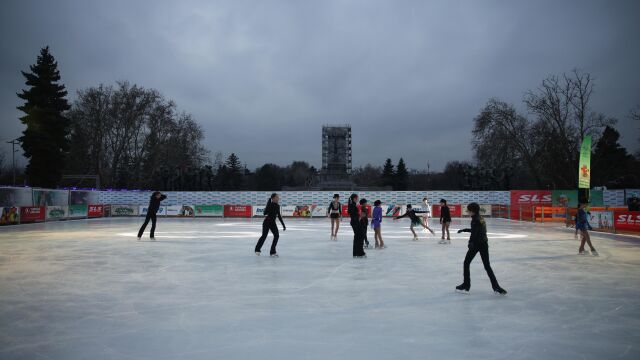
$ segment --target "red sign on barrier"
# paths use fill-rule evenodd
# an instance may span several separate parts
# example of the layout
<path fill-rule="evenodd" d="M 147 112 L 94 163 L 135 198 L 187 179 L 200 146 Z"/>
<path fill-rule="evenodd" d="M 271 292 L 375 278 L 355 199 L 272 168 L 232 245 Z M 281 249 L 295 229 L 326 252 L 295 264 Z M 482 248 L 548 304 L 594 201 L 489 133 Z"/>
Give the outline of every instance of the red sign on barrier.
<path fill-rule="evenodd" d="M 224 217 L 252 217 L 252 206 L 250 205 L 224 205 Z"/>
<path fill-rule="evenodd" d="M 629 231 L 640 232 L 640 212 L 636 211 L 631 212 L 628 211 L 624 212 L 615 212 L 614 215 L 615 229 L 618 230 Z"/>
<path fill-rule="evenodd" d="M 351 216 L 348 214 L 348 205 L 342 205 L 342 215 L 343 217 L 347 217 Z M 372 206 L 369 204 L 368 204 L 364 206 L 366 206 L 368 217 L 371 218 L 372 216 Z M 359 206 L 358 204 L 357 206 L 360 211 L 361 207 L 360 204 Z"/>
<path fill-rule="evenodd" d="M 23 223 L 38 222 L 45 221 L 45 214 L 46 216 L 45 206 L 36 206 L 32 207 L 20 207 L 20 222 Z"/>
<path fill-rule="evenodd" d="M 450 211 L 451 217 L 462 217 L 462 206 L 459 204 L 448 204 L 447 206 L 448 206 Z M 442 207 L 438 204 L 434 204 L 436 205 L 432 205 L 432 217 L 435 218 L 439 218 L 441 214 L 440 208 Z"/>
<path fill-rule="evenodd" d="M 104 206 L 102 205 L 89 205 L 88 210 L 88 217 L 90 218 L 103 217 L 104 215 Z"/>
<path fill-rule="evenodd" d="M 521 208 L 530 214 L 532 206 L 544 206 L 542 205 L 551 206 L 552 204 L 552 192 L 549 190 L 513 190 L 510 192 L 511 214 L 511 219 L 519 220 Z"/>

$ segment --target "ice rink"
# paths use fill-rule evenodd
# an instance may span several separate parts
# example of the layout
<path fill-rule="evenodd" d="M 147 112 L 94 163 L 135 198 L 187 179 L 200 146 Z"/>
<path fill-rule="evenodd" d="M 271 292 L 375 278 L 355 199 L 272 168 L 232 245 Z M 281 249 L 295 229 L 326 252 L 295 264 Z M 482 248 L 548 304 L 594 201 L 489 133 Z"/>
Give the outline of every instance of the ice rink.
<path fill-rule="evenodd" d="M 352 231 L 345 220 L 336 243 L 329 240 L 329 223 L 327 219 L 285 220 L 289 227 L 281 236 L 278 249 L 281 258 L 257 257 L 252 251 L 261 229 L 261 220 L 159 219 L 155 242 L 136 241 L 135 234 L 142 218 L 112 218 L 26 225 L 0 228 L 0 359 L 460 359 L 640 359 L 640 241 L 634 238 L 592 235 L 599 257 L 577 255 L 578 244 L 571 232 L 555 226 L 487 219 L 492 265 L 501 285 L 510 292 L 505 298 L 494 294 L 478 255 L 471 267 L 472 287 L 470 294 L 457 294 L 453 288 L 462 281 L 462 261 L 466 251 L 467 234 L 453 234 L 453 245 L 438 245 L 439 238 L 422 233 L 420 241 L 412 242 L 407 221 L 383 221 L 383 236 L 389 248 L 382 250 L 367 250 L 368 259 L 352 259 Z M 467 220 L 454 220 L 452 231 L 468 225 Z M 268 255 L 271 235 L 262 251 Z"/>

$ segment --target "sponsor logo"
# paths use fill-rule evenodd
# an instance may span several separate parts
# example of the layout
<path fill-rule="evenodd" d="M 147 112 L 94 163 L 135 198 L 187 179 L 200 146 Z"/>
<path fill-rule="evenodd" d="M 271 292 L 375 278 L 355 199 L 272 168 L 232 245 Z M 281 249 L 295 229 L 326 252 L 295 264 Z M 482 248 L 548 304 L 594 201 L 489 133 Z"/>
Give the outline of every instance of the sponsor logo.
<path fill-rule="evenodd" d="M 631 214 L 619 214 L 617 220 L 618 224 L 620 224 L 625 225 L 623 224 L 632 225 L 640 225 L 640 214 L 635 215 Z"/>
<path fill-rule="evenodd" d="M 549 194 L 547 195 L 540 196 L 536 194 L 530 195 L 532 194 L 523 194 L 518 198 L 518 202 L 521 203 L 535 203 L 548 202 L 552 202 L 552 195 Z"/>

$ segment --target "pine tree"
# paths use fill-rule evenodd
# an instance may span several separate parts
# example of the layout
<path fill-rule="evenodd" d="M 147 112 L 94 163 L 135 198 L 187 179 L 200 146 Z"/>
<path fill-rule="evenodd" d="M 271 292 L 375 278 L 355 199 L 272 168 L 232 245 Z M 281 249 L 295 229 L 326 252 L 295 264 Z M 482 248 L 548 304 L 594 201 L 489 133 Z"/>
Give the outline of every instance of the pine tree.
<path fill-rule="evenodd" d="M 394 190 L 407 190 L 408 186 L 408 173 L 405 162 L 401 157 L 396 167 L 395 182 L 395 186 Z"/>
<path fill-rule="evenodd" d="M 382 185 L 385 186 L 394 186 L 395 178 L 395 174 L 394 167 L 392 163 L 391 159 L 387 159 L 383 167 L 382 176 L 381 174 L 382 180 Z"/>
<path fill-rule="evenodd" d="M 225 163 L 227 170 L 227 174 L 230 190 L 236 190 L 241 188 L 243 175 L 244 171 L 243 166 L 240 161 L 238 157 L 235 153 L 231 153 L 227 159 Z"/>
<path fill-rule="evenodd" d="M 31 186 L 56 187 L 60 180 L 65 163 L 65 156 L 69 149 L 68 137 L 69 133 L 69 121 L 63 113 L 71 108 L 66 99 L 67 92 L 63 84 L 59 84 L 60 76 L 55 59 L 49 52 L 49 47 L 42 48 L 35 65 L 31 65 L 29 73 L 22 71 L 22 75 L 26 78 L 26 84 L 29 88 L 18 94 L 19 98 L 26 102 L 17 108 L 26 114 L 19 119 L 26 127 L 20 140 L 25 156 L 30 160 L 25 170 Z"/>

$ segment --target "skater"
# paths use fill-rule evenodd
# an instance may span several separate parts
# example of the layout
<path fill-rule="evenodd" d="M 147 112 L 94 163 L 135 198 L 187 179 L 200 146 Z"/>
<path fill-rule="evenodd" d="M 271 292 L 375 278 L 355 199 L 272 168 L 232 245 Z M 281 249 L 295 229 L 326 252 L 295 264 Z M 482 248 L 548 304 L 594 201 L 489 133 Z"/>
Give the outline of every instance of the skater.
<path fill-rule="evenodd" d="M 423 216 L 425 225 L 429 226 L 429 219 L 431 215 L 431 207 L 426 196 L 422 200 L 423 206 L 422 204 L 423 212 Z"/>
<path fill-rule="evenodd" d="M 139 242 L 140 241 L 145 229 L 151 219 L 152 225 L 150 231 L 150 240 L 155 241 L 154 233 L 156 226 L 156 215 L 158 210 L 160 206 L 160 202 L 166 199 L 167 197 L 159 191 L 156 191 L 152 193 L 149 204 L 147 210 L 147 214 L 145 220 L 143 224 L 139 230 L 137 238 Z"/>
<path fill-rule="evenodd" d="M 588 231 L 592 229 L 588 221 L 588 217 L 587 212 L 585 208 L 587 204 L 580 202 L 578 212 L 576 218 L 576 232 L 580 232 L 581 237 L 581 241 L 579 249 L 579 255 L 589 255 L 589 252 L 585 251 L 585 242 L 589 245 L 591 252 L 592 256 L 598 256 L 598 253 L 591 243 L 590 236 Z"/>
<path fill-rule="evenodd" d="M 463 263 L 463 271 L 464 283 L 456 287 L 456 290 L 469 292 L 470 287 L 470 275 L 469 266 L 476 254 L 479 252 L 485 269 L 490 280 L 493 290 L 499 294 L 504 295 L 508 292 L 500 287 L 491 267 L 489 257 L 489 251 L 487 233 L 485 220 L 480 215 L 480 206 L 476 203 L 470 203 L 466 208 L 472 216 L 471 221 L 471 228 L 461 229 L 457 233 L 467 232 L 471 233 L 468 245 L 468 250 Z"/>
<path fill-rule="evenodd" d="M 342 206 L 339 200 L 339 194 L 333 194 L 333 200 L 331 201 L 327 210 L 327 215 L 330 219 L 331 223 L 331 240 L 337 241 L 337 235 L 341 220 L 342 216 Z"/>
<path fill-rule="evenodd" d="M 273 239 L 270 251 L 270 257 L 278 257 L 276 248 L 279 237 L 279 233 L 275 218 L 278 218 L 283 228 L 283 231 L 286 231 L 286 227 L 281 216 L 279 202 L 279 195 L 275 193 L 272 193 L 265 207 L 264 212 L 265 218 L 262 227 L 262 234 L 257 243 L 255 249 L 255 255 L 260 256 L 262 247 L 270 230 L 273 235 Z"/>
<path fill-rule="evenodd" d="M 369 222 L 368 220 L 367 201 L 366 199 L 362 199 L 359 201 L 360 207 L 360 229 L 362 233 L 361 234 L 364 240 L 364 248 L 367 249 L 369 248 L 369 243 L 367 235 Z"/>
<path fill-rule="evenodd" d="M 451 244 L 449 228 L 451 221 L 451 217 L 450 210 L 445 199 L 441 199 L 440 202 L 441 207 L 440 208 L 440 223 L 442 226 L 442 235 L 441 239 L 440 244 Z M 446 241 L 445 238 L 445 231 L 446 233 Z"/>
<path fill-rule="evenodd" d="M 358 202 L 358 194 L 353 194 L 349 197 L 348 204 L 348 213 L 350 217 L 350 224 L 352 228 L 354 233 L 353 250 L 353 258 L 361 258 L 366 257 L 366 253 L 364 252 L 363 245 L 364 240 L 362 237 L 362 232 L 360 228 L 360 213 L 357 206 Z"/>
<path fill-rule="evenodd" d="M 375 249 L 382 249 L 386 248 L 383 239 L 382 241 L 381 231 L 382 213 L 383 211 L 381 207 L 381 201 L 377 199 L 374 203 L 374 206 L 371 225 L 374 231 Z"/>
<path fill-rule="evenodd" d="M 416 241 L 419 239 L 414 229 L 415 226 L 420 226 L 426 229 L 435 235 L 435 232 L 422 222 L 424 221 L 414 213 L 416 212 L 412 208 L 412 204 L 407 204 L 405 214 L 401 216 L 394 217 L 394 221 L 405 217 L 409 217 L 411 221 L 410 229 L 413 234 L 413 240 Z"/>

